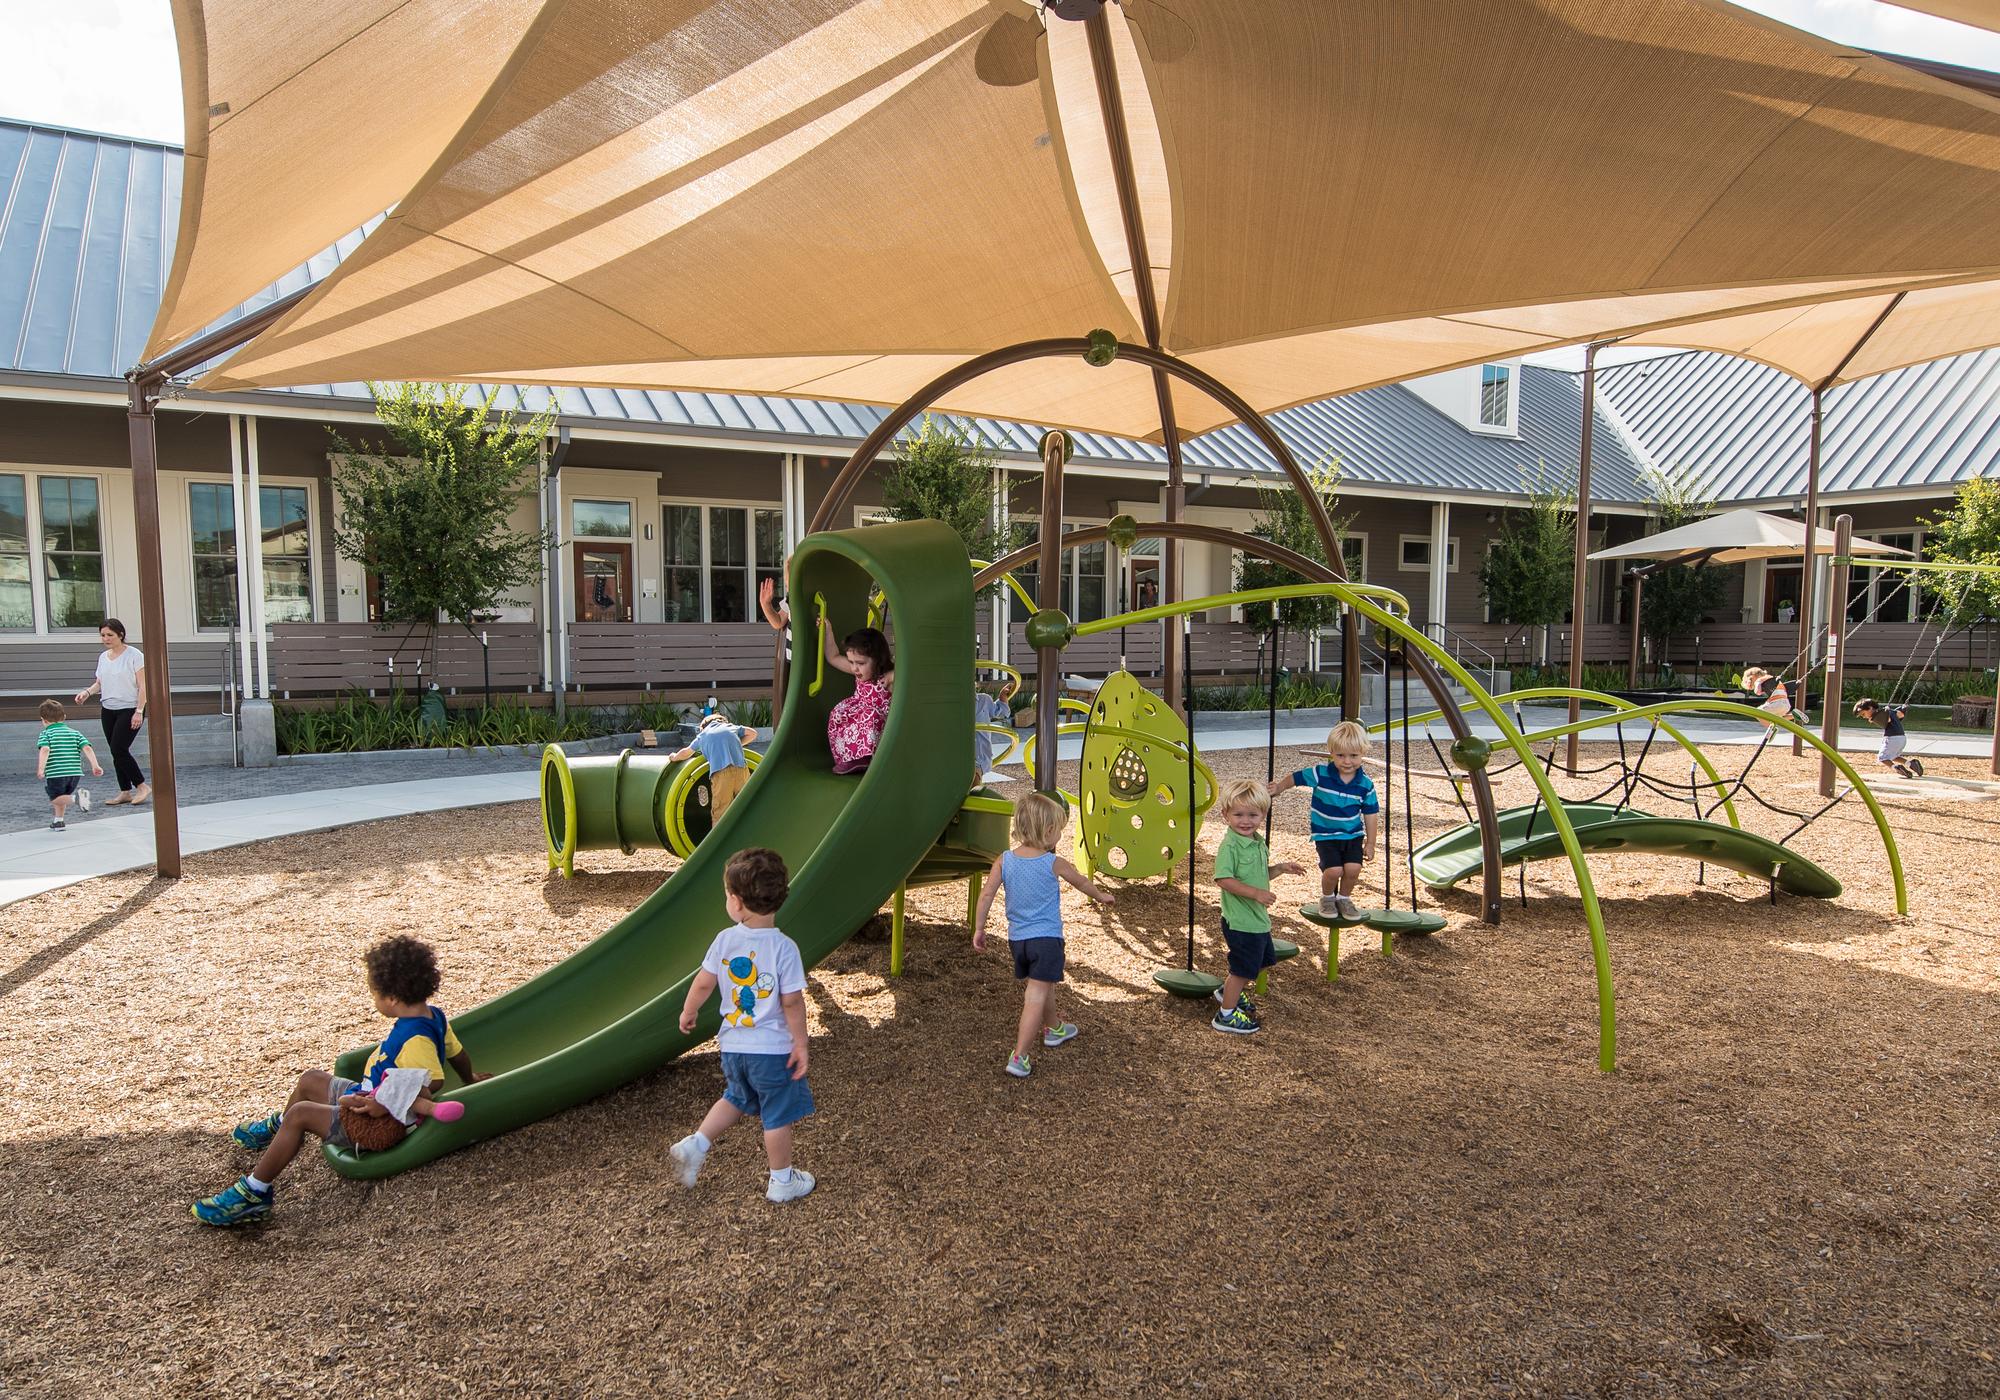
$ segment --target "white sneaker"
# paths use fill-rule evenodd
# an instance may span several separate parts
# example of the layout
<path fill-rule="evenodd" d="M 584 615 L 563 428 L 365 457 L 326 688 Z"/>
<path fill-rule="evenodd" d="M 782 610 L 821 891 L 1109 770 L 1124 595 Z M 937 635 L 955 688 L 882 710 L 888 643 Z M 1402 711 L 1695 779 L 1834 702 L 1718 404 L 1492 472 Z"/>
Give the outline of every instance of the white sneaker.
<path fill-rule="evenodd" d="M 88 789 L 79 787 L 74 794 L 77 807 L 82 812 L 87 814 L 90 810 L 91 804 L 91 797 Z"/>
<path fill-rule="evenodd" d="M 1055 1027 L 1045 1029 L 1042 1039 L 1043 1046 L 1047 1048 L 1057 1047 L 1075 1038 L 1079 1033 L 1079 1028 L 1071 1023 L 1064 1022 Z"/>
<path fill-rule="evenodd" d="M 1339 895 L 1326 895 L 1319 901 L 1319 913 L 1325 917 L 1336 917 L 1339 913 Z"/>
<path fill-rule="evenodd" d="M 1352 920 L 1361 918 L 1359 909 L 1351 897 L 1342 895 L 1336 897 L 1337 911 L 1340 917 Z"/>
<path fill-rule="evenodd" d="M 675 1165 L 678 1179 L 681 1185 L 690 1188 L 694 1186 L 705 1160 L 705 1154 L 698 1147 L 691 1135 L 675 1143 L 670 1150 L 670 1157 Z"/>
<path fill-rule="evenodd" d="M 791 1181 L 781 1183 L 773 1175 L 767 1186 L 766 1199 L 772 1202 L 783 1203 L 798 1200 L 811 1193 L 816 1185 L 816 1179 L 806 1170 L 793 1167 Z"/>

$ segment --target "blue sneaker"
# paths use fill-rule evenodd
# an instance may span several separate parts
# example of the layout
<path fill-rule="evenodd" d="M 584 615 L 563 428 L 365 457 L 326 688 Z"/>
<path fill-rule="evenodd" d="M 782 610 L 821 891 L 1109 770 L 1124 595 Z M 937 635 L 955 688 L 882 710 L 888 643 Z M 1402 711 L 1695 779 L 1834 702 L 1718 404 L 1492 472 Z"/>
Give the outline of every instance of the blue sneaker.
<path fill-rule="evenodd" d="M 1240 1006 L 1218 1011 L 1211 1022 L 1212 1028 L 1218 1031 L 1239 1035 L 1254 1034 L 1261 1030 L 1261 1024 L 1243 1011 Z"/>
<path fill-rule="evenodd" d="M 231 1132 L 232 1141 L 237 1145 L 250 1151 L 261 1152 L 270 1145 L 283 1121 L 283 1110 L 273 1112 L 263 1119 L 248 1121 L 237 1125 Z"/>
<path fill-rule="evenodd" d="M 1257 1011 L 1256 1004 L 1248 990 L 1240 993 L 1237 1004 L 1239 1008 L 1252 1018 L 1256 1019 Z M 1219 1005 L 1222 999 L 1222 990 L 1218 987 L 1212 994 L 1212 1000 Z"/>
<path fill-rule="evenodd" d="M 203 1224 L 220 1227 L 236 1226 L 268 1215 L 273 1207 L 275 1190 L 259 1192 L 250 1187 L 247 1176 L 239 1179 L 219 1193 L 191 1205 L 191 1214 Z"/>

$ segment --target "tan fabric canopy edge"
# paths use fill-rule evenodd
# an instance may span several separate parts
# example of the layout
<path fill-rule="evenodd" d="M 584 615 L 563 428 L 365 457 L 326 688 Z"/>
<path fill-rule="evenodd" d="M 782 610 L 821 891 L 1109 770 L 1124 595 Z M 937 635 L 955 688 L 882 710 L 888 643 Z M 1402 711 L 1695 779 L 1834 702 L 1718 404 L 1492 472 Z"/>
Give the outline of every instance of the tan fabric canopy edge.
<path fill-rule="evenodd" d="M 173 0 L 183 95 L 185 146 L 182 200 L 175 254 L 145 353 L 148 358 L 181 343 L 402 198 L 464 122 L 545 0 L 291 0 Z"/>
<path fill-rule="evenodd" d="M 1726 565 L 1766 559 L 1801 559 L 1806 546 L 1805 522 L 1749 509 L 1729 511 L 1623 545 L 1590 553 L 1590 560 L 1648 559 L 1670 562 L 1702 558 L 1709 562 Z M 1911 552 L 1856 536 L 1849 541 L 1853 554 L 1909 557 Z M 1835 532 L 1826 529 L 1815 530 L 1814 553 L 1832 554 L 1836 544 Z"/>
<path fill-rule="evenodd" d="M 1894 7 L 1912 10 L 1986 29 L 2000 31 L 2000 0 L 1893 0 Z"/>
<path fill-rule="evenodd" d="M 1268 380 L 1250 399 L 1264 409 L 1459 363 L 1760 303 L 1701 290 L 1756 284 L 1777 294 L 2000 271 L 2000 122 L 1986 101 L 1705 0 L 1501 0 L 1475 7 L 1417 0 L 1390 18 L 1374 4 L 1128 0 L 1174 189 L 1168 346 L 1233 381 Z M 780 34 L 756 57 L 761 91 L 784 99 L 740 120 L 667 74 L 668 100 L 636 103 L 600 77 L 629 31 L 590 22 L 612 0 L 573 0 L 379 234 L 319 294 L 209 382 L 214 388 L 398 376 L 620 383 L 895 401 L 950 359 L 1014 340 L 1130 327 L 1130 314 L 1062 174 L 1047 170 L 1049 108 L 1008 96 L 1040 79 L 992 58 L 995 37 L 1019 9 L 821 2 L 808 64 Z M 1151 437 L 1158 427 L 1097 378 L 1071 389 L 955 407 Z M 1545 308 L 1536 335 L 1421 309 L 1496 305 Z M 865 59 L 846 89 L 827 92 L 828 28 L 846 22 Z M 915 175 L 927 238 L 898 242 L 899 219 Z M 803 207 L 836 246 L 802 250 L 792 216 Z M 585 117 L 574 139 L 546 140 L 556 108 Z M 1458 131 L 1449 113 L 1487 111 L 1498 130 Z M 869 47 L 892 22 L 933 35 Z M 1673 317 L 1634 305 L 1651 296 L 1681 297 Z M 976 217 L 956 203 L 965 182 L 985 196 Z M 1340 257 L 1300 231 L 1339 230 Z M 1557 301 L 1591 285 L 1634 294 Z M 1573 309 L 1596 302 L 1620 312 L 1591 318 Z"/>

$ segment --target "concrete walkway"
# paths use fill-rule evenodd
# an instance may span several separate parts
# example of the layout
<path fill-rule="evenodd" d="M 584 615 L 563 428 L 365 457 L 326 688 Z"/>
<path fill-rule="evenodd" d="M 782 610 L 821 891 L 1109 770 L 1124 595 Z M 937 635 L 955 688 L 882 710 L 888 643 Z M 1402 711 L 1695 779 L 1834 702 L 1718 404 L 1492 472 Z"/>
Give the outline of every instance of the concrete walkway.
<path fill-rule="evenodd" d="M 181 807 L 182 848 L 189 855 L 412 813 L 535 800 L 538 779 L 532 760 L 394 755 L 269 770 L 189 770 L 206 774 Z M 59 833 L 44 823 L 0 835 L 0 907 L 68 884 L 151 865 L 154 854 L 151 810 L 100 809 Z M 1262 717 L 1245 712 L 1243 727 L 1198 728 L 1198 745 L 1209 752 L 1263 749 L 1268 737 Z M 1690 740 L 1706 748 L 1754 746 L 1763 735 L 1755 724 L 1695 720 L 1682 727 Z M 1985 736 L 1912 735 L 1910 753 L 1983 758 L 1991 749 Z M 1298 750 L 1323 744 L 1327 726 L 1287 724 L 1281 715 L 1276 737 L 1281 770 L 1298 759 Z M 1878 742 L 1871 730 L 1849 730 L 1842 733 L 1842 752 L 1872 756 Z M 1526 707 L 1523 717 L 1530 729 L 1560 724 L 1565 714 L 1558 708 Z M 1078 758 L 1082 740 L 1070 736 L 1058 746 L 1063 759 Z M 1003 781 L 1020 782 L 1023 775 L 1017 760 L 999 771 Z M 1627 725 L 1627 744 L 1643 744 L 1645 724 Z M 411 781 L 392 780 L 411 771 L 450 774 Z M 1448 730 L 1436 723 L 1421 728 L 1448 744 Z M 1492 738 L 1498 731 L 1481 722 L 1474 730 Z M 1592 737 L 1611 741 L 1615 732 L 1607 728 Z M 1413 744 L 1422 740 L 1420 729 L 1412 729 Z M 1418 762 L 1436 763 L 1425 751 Z"/>

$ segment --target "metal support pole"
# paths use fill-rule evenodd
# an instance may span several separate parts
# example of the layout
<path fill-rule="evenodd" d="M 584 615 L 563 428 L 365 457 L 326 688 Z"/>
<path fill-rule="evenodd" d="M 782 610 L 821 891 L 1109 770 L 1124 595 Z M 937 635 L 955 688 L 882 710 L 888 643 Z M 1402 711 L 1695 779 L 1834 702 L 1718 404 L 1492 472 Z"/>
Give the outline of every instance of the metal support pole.
<path fill-rule="evenodd" d="M 891 910 L 891 939 L 889 972 L 891 976 L 902 976 L 904 961 L 905 910 L 907 886 L 899 884 L 893 896 Z"/>
<path fill-rule="evenodd" d="M 1628 687 L 1636 689 L 1639 684 L 1642 642 L 1642 610 L 1644 573 L 1634 572 L 1629 575 L 1632 587 L 1630 605 L 1632 611 L 1628 665 Z"/>
<path fill-rule="evenodd" d="M 1846 561 L 1850 554 L 1853 521 L 1850 515 L 1843 513 L 1835 520 L 1834 563 L 1829 595 L 1829 630 L 1827 646 L 1828 673 L 1822 724 L 1822 737 L 1829 750 L 1837 750 L 1841 723 L 1841 698 L 1844 692 L 1844 644 L 1847 594 L 1850 570 Z M 1821 797 L 1833 797 L 1835 767 L 1823 752 L 1820 759 L 1818 787 Z"/>
<path fill-rule="evenodd" d="M 1582 688 L 1587 625 L 1589 542 L 1594 426 L 1595 366 L 1598 342 L 1585 347 L 1581 434 L 1576 500 L 1569 671 L 1569 686 L 1573 690 Z M 1579 763 L 1579 735 L 1572 731 L 1566 742 L 1566 770 L 1575 777 Z M 1574 725 L 1580 720 L 1580 700 L 1572 695 L 1568 702 L 1568 723 Z"/>
<path fill-rule="evenodd" d="M 1799 592 L 1797 655 L 1800 659 L 1793 703 L 1796 710 L 1807 711 L 1810 699 L 1810 683 L 1816 664 L 1813 656 L 1814 582 L 1816 557 L 1819 471 L 1822 437 L 1822 385 L 1811 390 L 1809 425 L 1807 488 L 1805 511 L 1805 542 L 1802 555 L 1802 575 Z M 1794 756 L 1803 755 L 1804 740 L 1795 734 L 1792 739 Z"/>
<path fill-rule="evenodd" d="M 252 642 L 248 621 L 251 615 L 249 574 L 244 562 L 249 519 L 245 489 L 246 483 L 243 456 L 243 424 L 241 415 L 231 415 L 229 421 L 234 543 L 237 627 L 233 629 L 232 644 L 240 649 L 239 665 L 242 684 L 239 694 L 248 689 L 252 675 Z"/>
<path fill-rule="evenodd" d="M 1068 435 L 1058 429 L 1046 433 L 1042 441 L 1043 473 L 1040 534 L 1038 540 L 1038 607 L 1046 610 L 1059 603 L 1062 559 L 1063 472 L 1070 446 Z M 1061 648 L 1040 646 L 1035 650 L 1037 666 L 1036 720 L 1036 784 L 1039 791 L 1053 796 L 1058 791 L 1057 775 Z"/>
<path fill-rule="evenodd" d="M 254 633 L 257 673 L 251 694 L 267 700 L 271 698 L 272 689 L 268 655 L 267 603 L 264 584 L 264 524 L 262 513 L 258 425 L 256 417 L 247 417 L 245 422 L 247 474 L 246 517 L 249 523 L 250 625 Z M 239 568 L 242 564 L 242 553 L 239 549 Z"/>
<path fill-rule="evenodd" d="M 165 611 L 159 513 L 155 405 L 160 378 L 142 377 L 129 382 L 128 426 L 137 530 L 141 625 L 145 647 L 146 707 L 149 713 L 156 868 L 159 877 L 174 879 L 182 874 L 174 753 L 168 627 Z"/>

